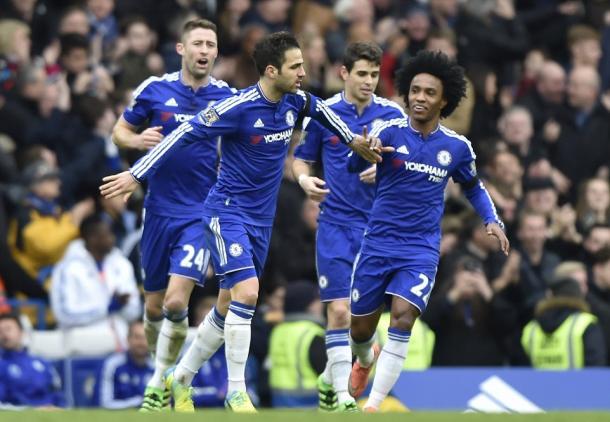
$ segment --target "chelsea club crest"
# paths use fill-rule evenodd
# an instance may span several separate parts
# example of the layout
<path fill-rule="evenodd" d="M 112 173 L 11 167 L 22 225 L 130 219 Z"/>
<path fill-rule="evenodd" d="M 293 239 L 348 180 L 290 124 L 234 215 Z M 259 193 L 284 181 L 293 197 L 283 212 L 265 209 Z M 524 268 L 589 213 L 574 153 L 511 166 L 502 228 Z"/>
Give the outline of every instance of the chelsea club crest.
<path fill-rule="evenodd" d="M 441 150 L 437 155 L 437 160 L 440 164 L 444 166 L 448 166 L 451 162 L 452 161 L 452 157 L 450 153 L 446 150 Z"/>
<path fill-rule="evenodd" d="M 290 126 L 294 126 L 295 122 L 295 119 L 294 114 L 290 109 L 286 114 L 286 123 Z"/>

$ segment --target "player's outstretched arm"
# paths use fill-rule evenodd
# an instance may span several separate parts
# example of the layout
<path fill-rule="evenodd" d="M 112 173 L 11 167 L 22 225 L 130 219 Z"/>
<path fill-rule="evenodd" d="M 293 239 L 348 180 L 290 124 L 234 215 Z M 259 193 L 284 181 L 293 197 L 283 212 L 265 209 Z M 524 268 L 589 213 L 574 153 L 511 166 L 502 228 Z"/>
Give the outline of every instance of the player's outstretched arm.
<path fill-rule="evenodd" d="M 100 186 L 100 194 L 108 199 L 123 195 L 123 200 L 126 202 L 135 189 L 139 186 L 139 183 L 129 171 L 125 171 L 120 173 L 104 177 L 103 180 L 104 184 Z"/>
<path fill-rule="evenodd" d="M 160 126 L 151 127 L 138 134 L 136 131 L 137 128 L 126 121 L 122 115 L 114 126 L 112 134 L 112 140 L 118 147 L 143 150 L 148 150 L 160 143 L 163 138 L 163 134 L 161 133 L 162 127 Z"/>
<path fill-rule="evenodd" d="M 309 198 L 317 202 L 322 202 L 330 191 L 329 189 L 325 188 L 326 182 L 323 180 L 314 176 L 310 176 L 310 165 L 306 162 L 297 158 L 293 162 L 292 167 L 293 173 L 299 184 Z"/>
<path fill-rule="evenodd" d="M 508 255 L 510 248 L 510 244 L 508 239 L 504 231 L 501 226 L 497 223 L 490 223 L 486 225 L 487 234 L 490 236 L 494 236 L 498 239 L 500 243 L 500 247 L 502 251 L 506 255 Z"/>

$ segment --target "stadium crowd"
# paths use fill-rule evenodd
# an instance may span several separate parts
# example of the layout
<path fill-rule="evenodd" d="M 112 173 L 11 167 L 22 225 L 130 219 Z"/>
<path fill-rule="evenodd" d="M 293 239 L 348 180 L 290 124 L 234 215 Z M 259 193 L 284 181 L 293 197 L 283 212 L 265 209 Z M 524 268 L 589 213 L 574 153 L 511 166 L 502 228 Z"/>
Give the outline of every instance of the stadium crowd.
<path fill-rule="evenodd" d="M 219 56 L 212 74 L 238 90 L 254 84 L 259 76 L 250 58 L 255 44 L 268 33 L 287 29 L 299 37 L 307 74 L 302 88 L 326 99 L 343 88 L 339 73 L 343 53 L 348 43 L 371 40 L 383 48 L 378 95 L 403 104 L 394 87 L 394 74 L 404 61 L 423 49 L 440 50 L 466 68 L 467 96 L 442 124 L 469 138 L 476 152 L 478 170 L 504 223 L 513 249 L 504 257 L 454 183 L 446 190 L 440 265 L 430 303 L 421 320 L 435 339 L 420 366 L 538 366 L 531 357 L 532 319 L 546 332 L 558 331 L 569 316 L 578 311 L 592 314 L 591 324 L 582 328 L 581 366 L 607 366 L 610 361 L 610 4 L 594 0 L 227 0 L 222 2 L 193 0 L 0 0 L 0 307 L 4 316 L 0 317 L 0 403 L 16 405 L 64 406 L 51 365 L 28 354 L 20 343 L 21 331 L 29 325 L 50 330 L 91 329 L 110 340 L 100 353 L 114 353 L 99 371 L 98 404 L 109 408 L 138 407 L 147 376 L 151 376 L 141 323 L 142 309 L 139 242 L 144 191 L 139 189 L 126 204 L 121 198 L 103 199 L 97 190 L 103 177 L 130 167 L 148 149 L 120 150 L 111 142 L 112 129 L 138 85 L 148 77 L 180 70 L 180 58 L 174 51 L 183 23 L 199 16 L 218 23 Z M 252 396 L 264 405 L 271 405 L 269 363 L 273 327 L 283 324 L 284 315 L 307 314 L 321 321 L 315 257 L 315 239 L 320 205 L 307 197 L 290 171 L 293 157 L 287 157 L 269 253 L 261 283 L 261 296 L 253 323 L 250 365 L 258 375 Z M 226 383 L 221 354 L 202 369 L 198 405 L 221 405 Z M 212 270 L 208 270 L 206 287 L 194 289 L 189 308 L 189 324 L 196 326 L 210 308 L 218 288 Z M 319 373 L 325 362 L 322 344 L 312 343 L 312 367 Z M 25 396 L 14 379 L 23 376 L 40 379 Z M 29 359 L 36 375 L 15 373 L 14 364 Z M 139 379 L 132 382 L 115 382 L 109 368 L 118 371 L 117 379 Z"/>

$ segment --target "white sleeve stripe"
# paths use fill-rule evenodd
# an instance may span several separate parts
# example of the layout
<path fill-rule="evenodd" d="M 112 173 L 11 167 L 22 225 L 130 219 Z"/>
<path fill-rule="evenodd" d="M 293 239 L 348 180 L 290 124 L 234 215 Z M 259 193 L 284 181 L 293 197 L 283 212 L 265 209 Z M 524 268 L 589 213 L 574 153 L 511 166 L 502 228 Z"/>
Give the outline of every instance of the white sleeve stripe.
<path fill-rule="evenodd" d="M 322 112 L 333 126 L 338 131 L 343 135 L 344 139 L 350 139 L 354 136 L 351 131 L 343 121 L 322 102 L 320 100 L 317 104 L 317 109 Z"/>
<path fill-rule="evenodd" d="M 447 128 L 441 125 L 440 124 L 440 128 L 443 133 L 448 136 L 452 138 L 458 139 L 466 144 L 473 160 L 476 159 L 476 155 L 473 148 L 471 143 L 467 138 L 462 135 L 459 134 L 454 131 Z"/>
<path fill-rule="evenodd" d="M 151 83 L 156 82 L 167 80 L 168 81 L 174 81 L 179 79 L 178 71 L 170 74 L 166 74 L 160 77 L 152 76 L 143 81 L 136 89 L 132 94 L 132 98 L 135 100 Z"/>
<path fill-rule="evenodd" d="M 375 136 L 375 137 L 379 136 L 382 131 L 392 126 L 397 126 L 402 127 L 406 125 L 406 119 L 400 118 L 396 118 L 387 121 L 376 127 L 375 129 L 371 131 L 370 136 Z"/>
<path fill-rule="evenodd" d="M 151 151 L 144 157 L 144 159 L 131 169 L 131 173 L 137 178 L 141 178 L 163 154 L 169 150 L 174 143 L 179 140 L 182 135 L 191 131 L 194 128 L 187 122 L 185 122 L 175 130 Z"/>
<path fill-rule="evenodd" d="M 491 207 L 493 211 L 494 217 L 496 221 L 501 221 L 501 220 L 498 214 L 494 203 L 489 193 L 480 179 L 479 181 L 479 185 L 482 190 L 483 190 L 489 201 L 491 205 Z"/>
<path fill-rule="evenodd" d="M 213 106 L 214 110 L 220 115 L 224 114 L 224 113 L 238 105 L 244 102 L 256 99 L 259 96 L 257 90 L 252 90 L 252 91 L 236 96 L 227 99 Z"/>
<path fill-rule="evenodd" d="M 114 373 L 119 366 L 125 363 L 125 356 L 121 354 L 115 354 L 108 358 L 104 364 L 102 373 L 100 393 L 100 405 L 106 408 L 112 406 L 112 402 L 114 401 Z"/>
<path fill-rule="evenodd" d="M 189 124 L 188 122 L 183 123 L 166 137 L 163 141 L 150 151 L 137 163 L 132 167 L 131 172 L 135 175 L 140 172 L 144 169 L 152 162 L 156 161 L 156 158 L 159 153 L 159 151 L 163 149 L 165 145 L 173 140 L 176 136 L 181 135 Z"/>

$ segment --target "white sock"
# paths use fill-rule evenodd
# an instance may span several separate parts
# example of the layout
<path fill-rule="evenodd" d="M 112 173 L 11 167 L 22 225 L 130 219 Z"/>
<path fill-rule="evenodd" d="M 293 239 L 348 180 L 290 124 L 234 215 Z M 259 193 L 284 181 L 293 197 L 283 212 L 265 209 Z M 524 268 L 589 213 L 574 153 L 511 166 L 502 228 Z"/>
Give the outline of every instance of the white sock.
<path fill-rule="evenodd" d="M 349 344 L 349 329 L 337 329 L 335 330 L 327 330 L 326 335 L 326 344 L 328 360 L 327 368 L 330 368 L 330 373 L 333 387 L 337 395 L 338 403 L 342 403 L 348 401 L 353 401 L 353 397 L 348 394 L 348 383 L 352 365 L 351 356 L 351 350 Z"/>
<path fill-rule="evenodd" d="M 219 314 L 215 306 L 207 315 L 198 327 L 196 338 L 195 338 L 177 366 L 174 375 L 175 380 L 184 385 L 190 385 L 195 375 L 199 370 L 205 361 L 209 360 L 213 354 L 217 351 L 224 342 L 224 332 L 225 318 Z"/>
<path fill-rule="evenodd" d="M 376 365 L 376 371 L 371 392 L 367 401 L 364 407 L 373 407 L 378 409 L 383 401 L 391 391 L 400 375 L 407 353 L 410 331 L 405 331 L 390 327 L 388 330 L 388 339 L 382 350 Z"/>
<path fill-rule="evenodd" d="M 228 377 L 228 385 L 227 396 L 236 391 L 246 391 L 245 378 L 245 369 L 249 351 L 251 336 L 251 320 L 255 311 L 255 307 L 238 302 L 232 301 L 229 307 L 229 311 L 225 320 L 225 352 L 227 361 Z"/>
<path fill-rule="evenodd" d="M 148 350 L 154 362 L 156 358 L 156 350 L 159 333 L 163 322 L 163 317 L 157 320 L 151 319 L 145 313 L 143 323 L 145 332 L 145 336 L 147 340 Z"/>
<path fill-rule="evenodd" d="M 155 364 L 155 371 L 148 383 L 148 386 L 152 386 L 158 388 L 164 388 L 163 377 L 165 371 L 176 362 L 179 353 L 184 343 L 188 329 L 187 310 L 177 315 L 170 315 L 164 310 L 166 317 L 163 322 L 157 342 L 157 346 Z M 168 319 L 167 316 L 173 319 Z"/>
<path fill-rule="evenodd" d="M 351 341 L 351 345 L 352 353 L 357 357 L 359 364 L 363 367 L 367 368 L 371 366 L 374 360 L 374 352 L 372 347 L 374 343 L 375 339 L 375 334 L 369 340 L 359 343 L 355 341 L 350 337 Z"/>

